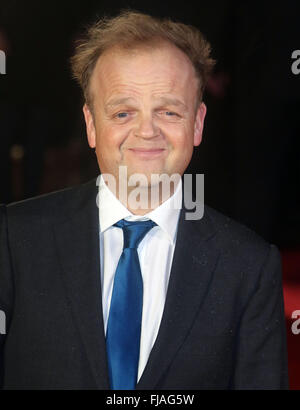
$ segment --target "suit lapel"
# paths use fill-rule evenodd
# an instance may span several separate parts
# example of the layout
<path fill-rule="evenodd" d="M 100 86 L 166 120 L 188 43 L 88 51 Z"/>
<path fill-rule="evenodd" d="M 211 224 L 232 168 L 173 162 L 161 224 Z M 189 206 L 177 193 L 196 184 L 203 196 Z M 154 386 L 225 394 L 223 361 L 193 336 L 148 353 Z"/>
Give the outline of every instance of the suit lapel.
<path fill-rule="evenodd" d="M 54 227 L 60 264 L 62 268 L 63 278 L 67 296 L 89 360 L 98 389 L 109 389 L 107 368 L 105 338 L 103 321 L 99 247 L 99 227 L 98 208 L 96 204 L 97 189 L 95 180 L 77 190 L 72 202 L 77 205 L 70 215 Z"/>
<path fill-rule="evenodd" d="M 137 389 L 155 389 L 158 382 L 168 368 L 185 339 L 203 302 L 213 276 L 213 272 L 217 262 L 218 256 L 218 250 L 214 244 L 213 237 L 215 232 L 212 224 L 210 220 L 206 215 L 199 221 L 187 221 L 184 217 L 185 212 L 183 208 L 180 217 L 177 238 L 164 310 L 161 323 L 157 337 L 151 352 L 146 366 L 137 386 Z"/>

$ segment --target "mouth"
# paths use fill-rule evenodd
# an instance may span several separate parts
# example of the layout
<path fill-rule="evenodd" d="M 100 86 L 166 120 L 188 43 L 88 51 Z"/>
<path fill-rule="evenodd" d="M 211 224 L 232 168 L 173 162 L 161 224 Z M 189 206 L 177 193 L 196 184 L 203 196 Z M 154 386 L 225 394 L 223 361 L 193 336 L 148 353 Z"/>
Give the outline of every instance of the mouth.
<path fill-rule="evenodd" d="M 130 148 L 127 150 L 136 156 L 137 156 L 141 158 L 150 159 L 158 157 L 167 151 L 163 148 L 151 148 L 153 149 L 145 148 Z"/>

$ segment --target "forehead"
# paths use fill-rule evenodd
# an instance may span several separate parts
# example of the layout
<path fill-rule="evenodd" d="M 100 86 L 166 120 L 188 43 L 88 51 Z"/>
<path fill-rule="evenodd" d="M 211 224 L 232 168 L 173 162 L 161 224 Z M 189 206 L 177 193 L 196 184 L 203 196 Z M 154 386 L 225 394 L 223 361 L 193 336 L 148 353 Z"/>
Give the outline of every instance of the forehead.
<path fill-rule="evenodd" d="M 139 46 L 129 50 L 116 47 L 110 49 L 104 52 L 98 60 L 92 75 L 90 89 L 95 96 L 101 88 L 101 95 L 117 93 L 124 91 L 140 92 L 152 90 L 154 92 L 175 92 L 184 93 L 188 90 L 195 90 L 197 81 L 194 67 L 187 55 L 175 46 L 169 43 L 163 43 L 153 46 Z"/>

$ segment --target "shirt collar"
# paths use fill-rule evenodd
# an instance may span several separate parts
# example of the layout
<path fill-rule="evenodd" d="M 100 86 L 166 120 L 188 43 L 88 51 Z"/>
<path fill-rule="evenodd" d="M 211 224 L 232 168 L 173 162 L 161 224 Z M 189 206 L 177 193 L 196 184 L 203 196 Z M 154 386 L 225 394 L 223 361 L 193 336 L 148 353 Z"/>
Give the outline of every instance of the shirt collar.
<path fill-rule="evenodd" d="M 104 180 L 101 174 L 99 185 L 99 214 L 100 232 L 103 232 L 112 226 L 121 219 L 125 219 L 130 221 L 145 220 L 150 219 L 158 225 L 167 235 L 172 244 L 174 244 L 176 236 L 178 220 L 182 203 L 182 182 L 180 178 L 174 194 L 159 206 L 152 211 L 142 216 L 133 214 L 122 204 L 108 187 L 104 181 Z"/>

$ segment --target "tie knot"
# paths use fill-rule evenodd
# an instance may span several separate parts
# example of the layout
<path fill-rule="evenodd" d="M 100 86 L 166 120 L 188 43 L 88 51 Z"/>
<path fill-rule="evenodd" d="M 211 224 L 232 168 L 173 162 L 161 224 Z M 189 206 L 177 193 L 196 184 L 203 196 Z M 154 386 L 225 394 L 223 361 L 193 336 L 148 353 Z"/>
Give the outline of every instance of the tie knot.
<path fill-rule="evenodd" d="M 117 227 L 122 228 L 123 232 L 124 240 L 124 244 L 123 249 L 130 248 L 137 249 L 139 244 L 150 229 L 151 229 L 157 224 L 150 220 L 146 221 L 142 221 L 130 222 L 123 219 L 113 225 Z"/>

